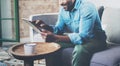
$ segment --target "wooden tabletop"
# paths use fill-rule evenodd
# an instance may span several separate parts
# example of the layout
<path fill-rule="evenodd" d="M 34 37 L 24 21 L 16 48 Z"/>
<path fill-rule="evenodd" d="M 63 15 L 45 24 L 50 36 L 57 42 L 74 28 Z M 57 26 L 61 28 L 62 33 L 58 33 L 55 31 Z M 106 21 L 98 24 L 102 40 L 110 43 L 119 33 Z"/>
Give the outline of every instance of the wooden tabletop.
<path fill-rule="evenodd" d="M 36 44 L 35 51 L 35 53 L 31 55 L 25 55 L 24 52 L 24 44 L 25 44 L 27 43 L 23 43 L 16 45 L 12 46 L 9 51 L 10 51 L 11 54 L 16 57 L 17 56 L 21 57 L 32 56 L 34 57 L 35 56 L 45 55 L 56 51 L 59 49 L 60 49 L 60 45 L 56 43 L 51 42 L 53 43 L 51 43 L 39 42 L 32 42 Z M 31 42 L 30 41 L 30 43 L 31 43 Z"/>

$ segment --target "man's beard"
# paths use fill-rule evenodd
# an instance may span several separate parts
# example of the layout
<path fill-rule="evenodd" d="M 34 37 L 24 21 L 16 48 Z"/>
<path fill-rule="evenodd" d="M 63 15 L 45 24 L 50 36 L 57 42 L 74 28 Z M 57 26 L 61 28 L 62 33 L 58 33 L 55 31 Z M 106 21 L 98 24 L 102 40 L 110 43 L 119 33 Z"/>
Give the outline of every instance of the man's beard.
<path fill-rule="evenodd" d="M 72 10 L 74 6 L 72 2 L 70 2 L 66 5 L 66 9 L 65 10 L 67 11 L 71 11 Z"/>

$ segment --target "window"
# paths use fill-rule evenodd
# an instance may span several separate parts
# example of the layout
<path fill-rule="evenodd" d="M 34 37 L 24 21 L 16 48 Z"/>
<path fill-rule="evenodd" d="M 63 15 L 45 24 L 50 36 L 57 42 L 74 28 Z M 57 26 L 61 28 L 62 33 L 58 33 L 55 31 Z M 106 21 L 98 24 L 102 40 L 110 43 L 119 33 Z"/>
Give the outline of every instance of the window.
<path fill-rule="evenodd" d="M 0 0 L 0 42 L 4 42 L 2 41 L 9 42 L 18 42 L 20 40 L 19 35 L 19 16 L 18 12 L 19 14 L 18 9 L 18 1 L 20 0 Z"/>

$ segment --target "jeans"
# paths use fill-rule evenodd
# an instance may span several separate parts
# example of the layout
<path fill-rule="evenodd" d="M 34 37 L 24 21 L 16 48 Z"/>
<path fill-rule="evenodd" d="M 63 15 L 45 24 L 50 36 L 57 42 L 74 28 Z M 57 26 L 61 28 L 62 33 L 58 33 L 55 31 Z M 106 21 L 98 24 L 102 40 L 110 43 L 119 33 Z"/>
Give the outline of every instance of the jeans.
<path fill-rule="evenodd" d="M 71 43 L 67 43 L 59 42 L 57 43 L 61 45 L 61 49 L 52 55 L 48 57 L 47 58 L 47 63 L 46 61 L 47 65 L 45 66 L 60 66 L 64 66 L 64 64 L 62 65 L 62 61 L 63 61 L 61 58 L 62 54 L 62 50 L 64 50 L 66 48 L 73 47 L 74 49 L 72 55 L 72 59 L 71 63 L 72 61 L 72 66 L 90 66 L 90 61 L 92 57 L 92 55 L 96 52 L 101 51 L 107 48 L 107 46 L 106 42 L 95 39 L 93 39 L 89 40 L 89 41 L 82 44 L 76 45 L 75 45 Z"/>

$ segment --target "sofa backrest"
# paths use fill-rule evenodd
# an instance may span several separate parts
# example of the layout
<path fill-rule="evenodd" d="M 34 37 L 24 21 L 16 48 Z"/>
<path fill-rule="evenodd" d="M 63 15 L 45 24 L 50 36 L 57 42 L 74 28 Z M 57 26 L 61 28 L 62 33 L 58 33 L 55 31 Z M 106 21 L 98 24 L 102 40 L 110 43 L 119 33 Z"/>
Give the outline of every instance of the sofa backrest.
<path fill-rule="evenodd" d="M 102 17 L 102 26 L 106 33 L 107 37 L 107 43 L 110 44 L 119 45 L 120 43 L 120 8 L 116 8 L 106 7 L 104 10 Z"/>
<path fill-rule="evenodd" d="M 36 15 L 31 15 L 29 18 L 30 21 L 38 20 L 42 20 L 47 24 L 51 25 L 55 25 L 56 22 L 58 17 L 58 13 L 47 13 L 43 14 L 36 14 L 38 15 L 34 14 Z"/>
<path fill-rule="evenodd" d="M 100 19 L 101 20 L 104 9 L 104 6 L 98 6 L 100 7 L 95 7 L 97 8 Z"/>

